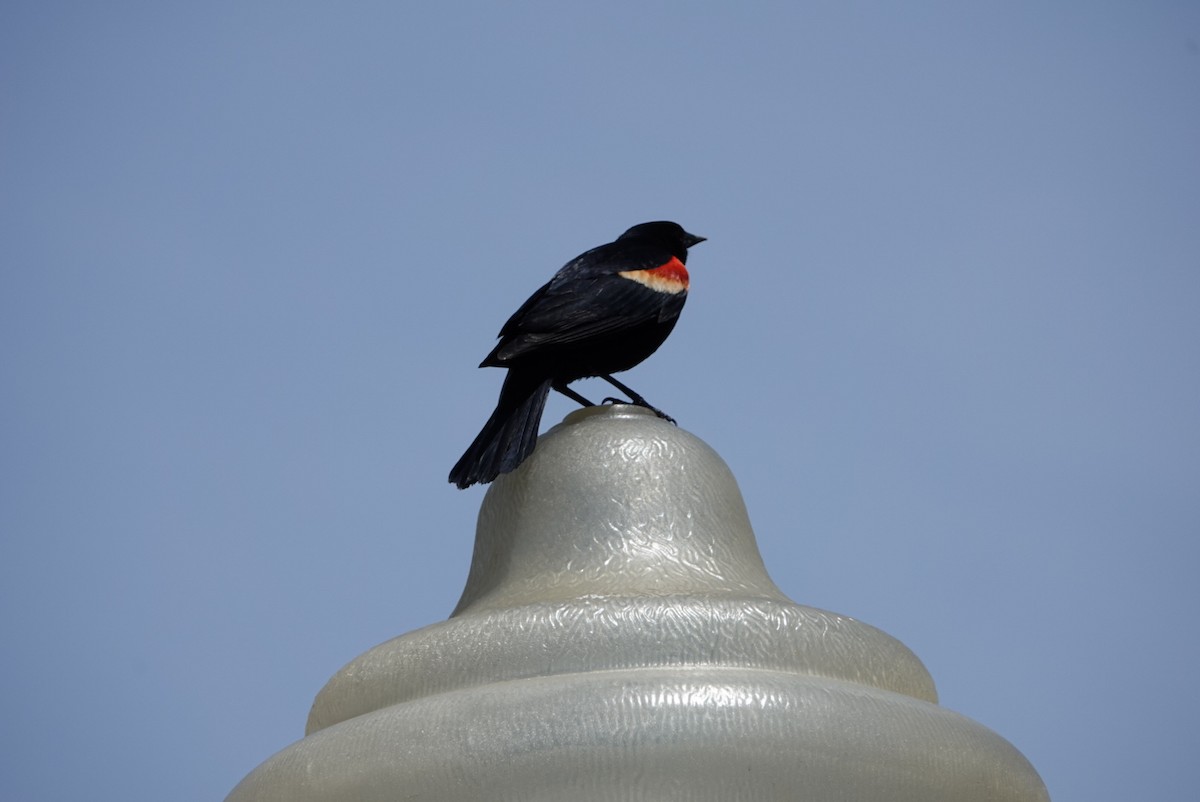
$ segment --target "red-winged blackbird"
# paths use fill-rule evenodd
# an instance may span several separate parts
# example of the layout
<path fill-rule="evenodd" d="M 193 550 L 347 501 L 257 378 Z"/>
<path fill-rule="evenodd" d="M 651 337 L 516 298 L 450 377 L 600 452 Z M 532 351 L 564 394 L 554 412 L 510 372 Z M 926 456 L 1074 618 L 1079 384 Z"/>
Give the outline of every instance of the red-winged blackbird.
<path fill-rule="evenodd" d="M 593 404 L 566 385 L 584 377 L 601 377 L 629 396 L 633 403 L 666 415 L 610 375 L 633 367 L 651 355 L 672 331 L 685 301 L 689 280 L 685 265 L 688 248 L 706 239 L 689 233 L 675 222 L 647 222 L 630 228 L 614 241 L 589 250 L 567 263 L 550 281 L 531 296 L 500 330 L 500 341 L 480 365 L 508 368 L 496 409 L 449 475 L 449 481 L 461 488 L 492 481 L 500 474 L 514 470 L 534 449 L 546 398 L 552 388 L 588 407 Z"/>

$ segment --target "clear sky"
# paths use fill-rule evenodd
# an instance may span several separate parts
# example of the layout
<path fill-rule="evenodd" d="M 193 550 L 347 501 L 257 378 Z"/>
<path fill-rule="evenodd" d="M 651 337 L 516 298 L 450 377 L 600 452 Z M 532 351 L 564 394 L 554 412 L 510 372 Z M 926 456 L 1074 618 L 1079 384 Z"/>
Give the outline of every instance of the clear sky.
<path fill-rule="evenodd" d="M 770 574 L 794 600 L 861 618 L 906 642 L 930 668 L 945 705 L 999 732 L 1032 760 L 1057 802 L 1185 799 L 1194 795 L 1200 634 L 1200 5 L 1188 2 L 650 3 L 4 3 L 0 18 L 0 799 L 218 800 L 263 759 L 301 736 L 310 700 L 334 671 L 372 645 L 449 615 L 464 584 L 482 490 L 455 491 L 445 476 L 493 407 L 502 373 L 475 369 L 505 318 L 567 259 L 643 220 L 669 218 L 710 239 L 692 252 L 689 304 L 668 344 L 624 379 L 722 454 L 740 481 Z M 552 398 L 544 426 L 573 408 Z"/>

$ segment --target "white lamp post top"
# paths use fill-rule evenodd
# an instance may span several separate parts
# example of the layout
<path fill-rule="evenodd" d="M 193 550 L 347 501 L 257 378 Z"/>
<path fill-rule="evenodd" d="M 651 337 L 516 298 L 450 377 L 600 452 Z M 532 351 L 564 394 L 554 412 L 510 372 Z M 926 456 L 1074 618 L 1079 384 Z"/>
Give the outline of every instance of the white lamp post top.
<path fill-rule="evenodd" d="M 982 726 L 938 706 L 932 679 L 915 655 L 895 639 L 854 619 L 793 603 L 780 592 L 765 571 L 737 484 L 722 460 L 702 441 L 638 407 L 620 406 L 581 409 L 542 437 L 531 459 L 493 484 L 481 508 L 474 557 L 464 594 L 451 618 L 376 646 L 343 668 L 318 695 L 309 717 L 308 736 L 265 762 L 232 792 L 228 802 L 332 800 L 661 800 L 842 800 L 1031 802 L 1049 799 L 1035 771 L 1011 745 Z"/>

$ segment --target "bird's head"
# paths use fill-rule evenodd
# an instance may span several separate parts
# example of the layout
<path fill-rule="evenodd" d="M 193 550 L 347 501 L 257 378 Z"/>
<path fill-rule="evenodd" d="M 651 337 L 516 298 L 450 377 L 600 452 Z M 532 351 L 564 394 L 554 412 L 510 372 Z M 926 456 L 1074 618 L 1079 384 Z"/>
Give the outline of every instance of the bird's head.
<path fill-rule="evenodd" d="M 644 239 L 665 245 L 681 255 L 689 248 L 705 240 L 707 238 L 689 233 L 678 224 L 670 221 L 652 221 L 633 226 L 622 234 L 617 240 L 636 239 Z"/>

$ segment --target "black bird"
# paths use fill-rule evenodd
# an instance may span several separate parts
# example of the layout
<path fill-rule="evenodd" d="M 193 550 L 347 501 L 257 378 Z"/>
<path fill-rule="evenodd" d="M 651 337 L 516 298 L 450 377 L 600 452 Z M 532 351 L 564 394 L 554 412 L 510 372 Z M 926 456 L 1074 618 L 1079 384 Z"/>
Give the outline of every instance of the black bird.
<path fill-rule="evenodd" d="M 686 299 L 689 279 L 685 265 L 688 248 L 705 240 L 672 222 L 658 221 L 633 226 L 614 241 L 589 250 L 564 265 L 551 280 L 532 295 L 502 327 L 497 345 L 480 365 L 508 368 L 495 411 L 449 474 L 449 481 L 460 488 L 491 481 L 499 475 L 513 470 L 534 450 L 548 390 L 554 389 L 588 407 L 593 404 L 566 385 L 584 377 L 601 377 L 630 397 L 631 401 L 668 417 L 610 375 L 633 367 L 651 355 L 671 333 Z"/>

